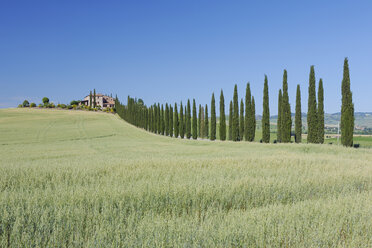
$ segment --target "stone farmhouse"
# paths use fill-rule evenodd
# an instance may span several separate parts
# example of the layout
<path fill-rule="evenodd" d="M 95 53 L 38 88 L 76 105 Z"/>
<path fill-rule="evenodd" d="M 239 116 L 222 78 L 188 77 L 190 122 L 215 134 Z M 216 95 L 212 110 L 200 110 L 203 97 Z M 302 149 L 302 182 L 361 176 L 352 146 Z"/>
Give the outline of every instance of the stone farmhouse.
<path fill-rule="evenodd" d="M 96 94 L 96 105 L 101 107 L 102 108 L 108 108 L 106 107 L 113 108 L 115 105 L 115 101 L 112 97 L 101 94 Z M 80 103 L 80 105 L 85 105 L 90 106 L 90 95 L 87 95 Z M 92 102 L 91 106 L 93 106 L 94 98 L 93 94 L 92 96 Z"/>

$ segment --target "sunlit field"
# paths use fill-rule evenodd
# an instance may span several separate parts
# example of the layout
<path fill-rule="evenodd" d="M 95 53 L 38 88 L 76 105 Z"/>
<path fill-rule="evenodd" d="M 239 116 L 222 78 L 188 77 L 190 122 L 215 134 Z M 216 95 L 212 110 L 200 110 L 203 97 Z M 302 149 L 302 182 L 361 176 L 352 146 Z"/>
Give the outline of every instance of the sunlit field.
<path fill-rule="evenodd" d="M 113 114 L 62 110 L 16 109 L 1 109 L 0 114 L 0 247 L 188 247 L 192 246 L 205 247 L 372 247 L 372 149 L 356 149 L 327 145 L 287 144 L 262 144 L 258 143 L 197 140 L 184 140 L 155 135 L 131 126 Z"/>

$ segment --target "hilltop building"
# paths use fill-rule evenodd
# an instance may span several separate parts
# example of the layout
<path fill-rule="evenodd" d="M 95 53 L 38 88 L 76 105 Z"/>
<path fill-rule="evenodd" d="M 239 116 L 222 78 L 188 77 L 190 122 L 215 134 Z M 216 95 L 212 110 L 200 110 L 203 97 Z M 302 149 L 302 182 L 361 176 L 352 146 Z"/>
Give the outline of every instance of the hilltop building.
<path fill-rule="evenodd" d="M 113 108 L 115 105 L 115 101 L 112 97 L 101 94 L 96 94 L 96 105 L 101 107 L 104 108 L 108 108 L 106 107 Z M 83 105 L 90 106 L 90 99 L 90 95 L 87 95 L 80 103 L 80 105 Z M 92 96 L 92 104 L 91 106 L 93 106 L 94 98 L 93 94 Z"/>

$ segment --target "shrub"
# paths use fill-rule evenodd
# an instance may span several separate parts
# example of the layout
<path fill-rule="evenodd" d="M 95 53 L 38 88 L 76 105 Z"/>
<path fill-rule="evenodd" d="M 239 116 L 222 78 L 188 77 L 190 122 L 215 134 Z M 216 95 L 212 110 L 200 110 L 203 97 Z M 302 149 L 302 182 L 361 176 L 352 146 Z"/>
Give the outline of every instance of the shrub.
<path fill-rule="evenodd" d="M 72 105 L 78 105 L 80 102 L 81 101 L 73 100 L 70 102 L 70 105 L 74 106 Z"/>
<path fill-rule="evenodd" d="M 69 109 L 72 109 L 74 107 L 71 105 L 67 105 L 68 110 Z"/>
<path fill-rule="evenodd" d="M 42 106 L 44 105 L 40 103 L 38 106 L 40 108 L 44 107 Z"/>
<path fill-rule="evenodd" d="M 36 107 L 36 104 L 35 103 L 31 103 L 30 106 L 30 107 L 34 108 L 32 107 Z"/>
<path fill-rule="evenodd" d="M 24 107 L 29 107 L 29 102 L 26 100 L 25 99 L 22 105 Z"/>
<path fill-rule="evenodd" d="M 20 104 L 19 103 L 18 108 L 22 108 L 23 106 L 24 105 Z"/>
<path fill-rule="evenodd" d="M 73 109 L 75 109 L 76 111 L 77 106 L 78 105 L 74 104 L 72 105 Z"/>
<path fill-rule="evenodd" d="M 57 104 L 57 108 L 61 108 L 61 104 Z"/>
<path fill-rule="evenodd" d="M 67 108 L 66 107 L 66 105 L 64 104 L 60 104 L 60 107 L 63 109 Z"/>
<path fill-rule="evenodd" d="M 45 97 L 43 97 L 42 101 L 45 107 L 46 106 L 49 104 L 49 98 Z"/>

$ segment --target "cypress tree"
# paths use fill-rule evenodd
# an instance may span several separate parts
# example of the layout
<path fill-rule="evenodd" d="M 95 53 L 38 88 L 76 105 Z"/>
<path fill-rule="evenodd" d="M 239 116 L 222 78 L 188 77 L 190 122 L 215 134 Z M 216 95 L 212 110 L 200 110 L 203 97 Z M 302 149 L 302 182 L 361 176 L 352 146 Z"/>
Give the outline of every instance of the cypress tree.
<path fill-rule="evenodd" d="M 169 112 L 169 108 L 168 103 L 166 103 L 165 108 L 165 135 L 168 136 L 169 134 L 169 117 L 170 113 Z"/>
<path fill-rule="evenodd" d="M 344 63 L 343 73 L 342 88 L 342 95 L 341 118 L 341 141 L 343 146 L 349 147 L 353 146 L 354 119 L 354 105 L 352 99 L 352 93 L 350 87 L 350 76 L 349 69 L 348 60 L 349 59 L 345 58 Z"/>
<path fill-rule="evenodd" d="M 205 122 L 204 126 L 205 136 L 208 140 L 209 137 L 209 122 L 208 111 L 208 107 L 206 103 L 205 108 Z"/>
<path fill-rule="evenodd" d="M 315 75 L 314 66 L 311 66 L 310 70 L 309 83 L 309 87 L 308 108 L 307 118 L 308 128 L 308 133 L 307 142 L 310 143 L 316 143 L 317 139 L 318 126 L 317 121 L 317 110 L 315 82 Z"/>
<path fill-rule="evenodd" d="M 262 125 L 262 142 L 267 143 L 271 142 L 270 141 L 270 120 L 269 101 L 268 84 L 268 80 L 266 74 L 265 76 L 264 86 L 263 99 L 263 106 Z"/>
<path fill-rule="evenodd" d="M 280 88 L 279 92 L 278 101 L 278 111 L 277 128 L 277 141 L 280 142 L 281 142 L 282 138 L 281 140 L 281 131 L 282 115 L 282 91 Z"/>
<path fill-rule="evenodd" d="M 251 140 L 249 141 L 254 141 L 255 137 L 256 128 L 256 124 L 255 107 L 255 101 L 253 96 L 252 95 L 251 106 L 252 111 L 251 109 L 252 116 L 251 121 L 252 124 L 251 127 L 250 131 L 251 129 Z"/>
<path fill-rule="evenodd" d="M 173 135 L 173 108 L 170 104 L 169 122 L 169 136 L 172 137 Z"/>
<path fill-rule="evenodd" d="M 225 110 L 224 97 L 222 89 L 221 88 L 220 101 L 220 119 L 219 132 L 220 140 L 224 141 L 225 139 L 226 141 L 226 121 Z"/>
<path fill-rule="evenodd" d="M 233 141 L 239 141 L 239 107 L 238 98 L 237 87 L 236 83 L 234 87 L 233 104 L 233 109 L 234 107 L 233 113 L 232 138 Z"/>
<path fill-rule="evenodd" d="M 296 100 L 295 119 L 295 142 L 297 143 L 301 143 L 302 139 L 302 122 L 301 103 L 301 97 L 300 86 L 299 84 L 297 85 Z"/>
<path fill-rule="evenodd" d="M 192 127 L 192 137 L 193 139 L 197 139 L 198 135 L 197 134 L 198 131 L 197 126 L 197 118 L 196 103 L 194 98 L 193 101 L 193 106 Z"/>
<path fill-rule="evenodd" d="M 319 144 L 323 144 L 324 142 L 324 92 L 323 83 L 322 79 L 319 80 L 318 93 L 318 107 L 317 114 L 318 128 L 318 142 Z"/>
<path fill-rule="evenodd" d="M 157 110 L 158 108 L 157 113 L 158 116 L 157 117 L 158 134 L 161 134 L 162 128 L 161 113 L 160 105 L 158 102 Z"/>
<path fill-rule="evenodd" d="M 202 115 L 201 108 L 201 104 L 199 104 L 198 119 L 198 137 L 202 137 L 201 130 L 201 113 Z"/>
<path fill-rule="evenodd" d="M 184 126 L 183 124 L 185 136 L 187 136 L 186 130 L 187 128 L 187 109 L 185 105 L 184 108 Z"/>
<path fill-rule="evenodd" d="M 244 104 L 243 99 L 241 99 L 240 106 L 240 113 L 239 128 L 240 140 L 243 140 L 244 132 L 244 124 L 245 126 L 244 119 Z"/>
<path fill-rule="evenodd" d="M 232 101 L 230 101 L 229 114 L 229 121 L 228 125 L 229 124 L 228 130 L 229 134 L 228 132 L 229 135 L 228 138 L 229 140 L 233 140 L 232 134 L 233 122 L 233 108 Z"/>
<path fill-rule="evenodd" d="M 201 107 L 200 114 L 200 120 L 201 124 L 200 129 L 200 134 L 201 136 L 199 137 L 205 138 L 205 122 L 204 111 L 204 107 Z"/>
<path fill-rule="evenodd" d="M 246 89 L 245 102 L 245 112 L 244 131 L 244 137 L 246 141 L 251 141 L 252 139 L 251 135 L 252 133 L 252 117 L 253 119 L 252 113 L 251 98 L 250 83 L 247 83 Z"/>
<path fill-rule="evenodd" d="M 185 134 L 184 129 L 185 131 L 184 122 L 184 118 L 183 109 L 184 109 L 181 101 L 180 108 L 180 116 L 179 127 L 179 131 L 181 139 L 183 139 Z"/>
<path fill-rule="evenodd" d="M 284 70 L 283 77 L 283 86 L 282 107 L 282 115 L 281 132 L 281 136 L 282 142 L 287 143 L 291 141 L 291 125 L 292 127 L 291 113 L 289 99 L 288 93 L 287 72 L 288 71 Z"/>
<path fill-rule="evenodd" d="M 189 98 L 187 103 L 186 118 L 186 135 L 187 139 L 190 139 L 191 137 L 191 110 L 190 101 Z"/>
<path fill-rule="evenodd" d="M 94 88 L 93 102 L 93 107 L 96 108 L 96 91 Z"/>
<path fill-rule="evenodd" d="M 211 108 L 211 131 L 210 138 L 212 141 L 216 139 L 216 117 L 215 100 L 214 93 L 212 93 Z"/>
<path fill-rule="evenodd" d="M 89 100 L 89 106 L 91 109 L 92 105 L 92 91 L 90 91 Z"/>
<path fill-rule="evenodd" d="M 161 134 L 164 135 L 165 133 L 165 121 L 164 119 L 165 117 L 163 103 L 161 106 Z"/>
<path fill-rule="evenodd" d="M 179 119 L 178 114 L 177 103 L 175 103 L 174 110 L 173 124 L 174 128 L 174 137 L 177 138 L 178 138 L 179 134 Z"/>

